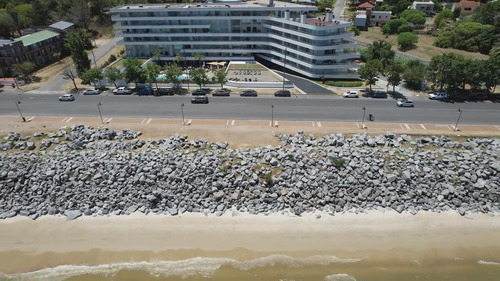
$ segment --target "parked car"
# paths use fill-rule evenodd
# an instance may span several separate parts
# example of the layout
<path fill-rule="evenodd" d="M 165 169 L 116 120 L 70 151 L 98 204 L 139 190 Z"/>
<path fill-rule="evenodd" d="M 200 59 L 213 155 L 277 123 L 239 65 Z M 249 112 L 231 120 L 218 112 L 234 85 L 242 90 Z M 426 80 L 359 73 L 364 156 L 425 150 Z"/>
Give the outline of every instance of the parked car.
<path fill-rule="evenodd" d="M 114 90 L 113 89 L 113 94 L 118 95 L 128 95 L 132 93 L 131 89 L 130 89 L 126 87 L 120 87 L 118 88 Z"/>
<path fill-rule="evenodd" d="M 349 91 L 344 93 L 341 95 L 345 98 L 359 98 L 359 96 L 357 92 L 355 91 Z"/>
<path fill-rule="evenodd" d="M 74 101 L 75 99 L 75 97 L 71 94 L 65 94 L 59 97 L 59 101 Z"/>
<path fill-rule="evenodd" d="M 145 87 L 137 91 L 137 95 L 141 95 L 139 96 L 146 95 L 152 95 L 153 93 L 153 89 L 152 91 L 151 87 L 147 86 L 148 87 Z"/>
<path fill-rule="evenodd" d="M 213 92 L 212 93 L 213 96 L 230 96 L 230 90 L 228 89 L 219 89 Z"/>
<path fill-rule="evenodd" d="M 256 91 L 254 90 L 246 90 L 242 92 L 241 91 L 240 96 L 245 97 L 257 97 L 258 95 Z"/>
<path fill-rule="evenodd" d="M 100 90 L 99 89 L 91 88 L 89 89 L 87 89 L 83 91 L 83 94 L 86 95 L 98 95 L 100 94 Z"/>
<path fill-rule="evenodd" d="M 432 100 L 446 100 L 448 97 L 446 92 L 437 92 L 429 94 L 428 98 Z"/>
<path fill-rule="evenodd" d="M 291 94 L 289 90 L 278 90 L 280 91 L 276 91 L 274 94 L 275 97 L 291 97 Z"/>
<path fill-rule="evenodd" d="M 173 89 L 169 88 L 158 88 L 155 92 L 154 94 L 157 96 L 170 95 L 174 95 L 174 93 Z"/>
<path fill-rule="evenodd" d="M 208 104 L 209 102 L 208 97 L 206 96 L 198 96 L 194 97 L 191 101 L 192 104 Z"/>
<path fill-rule="evenodd" d="M 375 91 L 374 93 L 373 91 L 372 97 L 375 98 L 387 98 L 387 93 L 384 91 Z"/>
<path fill-rule="evenodd" d="M 414 107 L 414 102 L 411 100 L 407 100 L 401 99 L 397 101 L 397 106 L 400 107 Z"/>
<path fill-rule="evenodd" d="M 198 89 L 192 92 L 193 97 L 194 96 L 206 95 L 207 93 L 208 92 L 204 89 Z"/>

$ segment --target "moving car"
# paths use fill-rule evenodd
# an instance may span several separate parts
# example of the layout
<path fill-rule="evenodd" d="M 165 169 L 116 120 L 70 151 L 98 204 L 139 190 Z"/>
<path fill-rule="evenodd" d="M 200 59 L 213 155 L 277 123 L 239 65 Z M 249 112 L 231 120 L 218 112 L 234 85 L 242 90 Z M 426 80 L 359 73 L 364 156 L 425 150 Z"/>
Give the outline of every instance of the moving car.
<path fill-rule="evenodd" d="M 194 96 L 198 96 L 205 95 L 207 94 L 207 91 L 204 89 L 198 89 L 192 92 L 193 97 Z"/>
<path fill-rule="evenodd" d="M 241 91 L 240 96 L 245 97 L 257 97 L 258 95 L 256 91 L 254 90 L 246 90 L 242 92 Z"/>
<path fill-rule="evenodd" d="M 83 91 L 83 94 L 86 95 L 98 95 L 100 94 L 100 90 L 99 89 L 91 88 L 89 89 L 87 89 Z"/>
<path fill-rule="evenodd" d="M 206 96 L 198 96 L 194 97 L 191 101 L 192 104 L 208 104 L 209 102 L 208 97 Z"/>
<path fill-rule="evenodd" d="M 230 96 L 230 91 L 232 90 L 226 89 L 219 89 L 215 91 L 211 94 L 214 96 Z"/>
<path fill-rule="evenodd" d="M 126 87 L 120 87 L 118 88 L 114 90 L 113 89 L 113 94 L 118 95 L 127 95 L 132 93 L 131 89 L 130 89 Z"/>
<path fill-rule="evenodd" d="M 345 98 L 359 98 L 359 96 L 357 92 L 355 91 L 349 91 L 344 93 L 341 95 Z"/>
<path fill-rule="evenodd" d="M 59 97 L 59 101 L 74 101 L 75 99 L 75 97 L 71 94 L 65 94 Z"/>
<path fill-rule="evenodd" d="M 431 93 L 428 98 L 432 100 L 446 100 L 448 97 L 446 92 L 434 92 L 436 93 Z"/>
<path fill-rule="evenodd" d="M 372 97 L 375 98 L 387 98 L 387 93 L 384 91 L 375 91 L 374 93 L 373 91 Z"/>
<path fill-rule="evenodd" d="M 155 91 L 155 95 L 157 96 L 170 95 L 174 95 L 174 93 L 173 89 L 169 88 L 159 88 Z"/>
<path fill-rule="evenodd" d="M 280 91 L 276 91 L 274 94 L 275 97 L 291 97 L 291 94 L 289 90 L 278 90 Z"/>
<path fill-rule="evenodd" d="M 397 101 L 397 106 L 400 107 L 414 107 L 414 104 L 412 100 L 406 100 L 402 99 Z"/>

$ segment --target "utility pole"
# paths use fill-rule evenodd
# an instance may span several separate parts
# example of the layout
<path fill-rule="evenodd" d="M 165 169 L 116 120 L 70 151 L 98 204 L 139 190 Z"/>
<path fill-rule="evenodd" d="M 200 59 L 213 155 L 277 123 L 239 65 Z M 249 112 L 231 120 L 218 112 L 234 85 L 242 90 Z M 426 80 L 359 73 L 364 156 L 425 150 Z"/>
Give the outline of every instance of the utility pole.
<path fill-rule="evenodd" d="M 274 105 L 271 105 L 272 114 L 271 117 L 272 117 L 271 120 L 271 126 L 274 127 Z"/>
<path fill-rule="evenodd" d="M 283 83 L 282 90 L 286 89 L 285 88 L 285 79 L 286 75 L 285 72 L 286 66 L 286 62 L 287 48 L 285 48 L 284 60 L 283 69 Z"/>
<path fill-rule="evenodd" d="M 365 128 L 364 123 L 366 110 L 365 106 L 361 109 L 363 110 L 363 114 L 361 128 L 363 129 Z"/>
<path fill-rule="evenodd" d="M 102 123 L 104 123 L 102 115 L 100 106 L 101 106 L 100 100 L 98 103 L 98 108 L 100 116 L 101 122 Z"/>
<path fill-rule="evenodd" d="M 455 127 L 455 131 L 459 131 L 458 126 L 458 125 L 462 112 L 461 108 L 458 109 L 459 115 L 457 119 L 457 121 Z"/>
<path fill-rule="evenodd" d="M 16 106 L 19 112 L 22 119 L 22 122 L 26 122 L 26 120 L 24 116 L 23 116 L 19 106 L 19 104 L 20 104 L 22 103 L 18 100 L 17 99 Z"/>
<path fill-rule="evenodd" d="M 184 103 L 181 103 L 181 107 L 182 119 L 182 125 L 185 125 L 185 121 L 184 116 L 183 107 L 185 106 Z"/>

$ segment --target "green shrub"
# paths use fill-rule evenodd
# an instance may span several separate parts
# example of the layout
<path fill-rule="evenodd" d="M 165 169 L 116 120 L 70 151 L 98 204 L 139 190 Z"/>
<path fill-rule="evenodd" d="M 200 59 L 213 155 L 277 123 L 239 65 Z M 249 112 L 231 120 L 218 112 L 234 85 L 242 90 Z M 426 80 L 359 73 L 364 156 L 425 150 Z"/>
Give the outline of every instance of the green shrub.
<path fill-rule="evenodd" d="M 111 54 L 107 61 L 108 61 L 109 64 L 117 60 L 117 57 L 115 55 Z"/>
<path fill-rule="evenodd" d="M 330 86 L 341 87 L 359 87 L 363 85 L 363 82 L 361 81 L 327 81 L 326 84 Z"/>
<path fill-rule="evenodd" d="M 264 178 L 267 185 L 272 185 L 272 172 L 270 171 L 267 173 L 266 174 Z"/>
<path fill-rule="evenodd" d="M 345 160 L 341 158 L 332 157 L 331 159 L 336 168 L 339 169 L 344 166 L 345 162 Z"/>

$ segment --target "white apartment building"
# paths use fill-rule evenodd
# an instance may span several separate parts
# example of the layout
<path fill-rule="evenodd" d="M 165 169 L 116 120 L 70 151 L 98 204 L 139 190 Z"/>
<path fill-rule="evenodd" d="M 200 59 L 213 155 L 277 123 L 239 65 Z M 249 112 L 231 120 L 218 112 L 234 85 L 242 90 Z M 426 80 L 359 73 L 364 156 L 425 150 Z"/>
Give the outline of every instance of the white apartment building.
<path fill-rule="evenodd" d="M 119 44 L 125 45 L 127 57 L 151 57 L 157 50 L 162 54 L 161 60 L 172 61 L 177 53 L 188 61 L 196 61 L 195 53 L 202 53 L 204 61 L 217 61 L 226 60 L 251 61 L 258 59 L 266 61 L 311 78 L 357 78 L 357 74 L 348 69 L 356 68 L 354 61 L 360 54 L 355 52 L 356 44 L 350 41 L 354 34 L 345 30 L 351 23 L 334 19 L 330 10 L 324 18 L 308 17 L 309 12 L 317 11 L 317 7 L 293 3 L 266 1 L 262 0 L 241 2 L 240 0 L 209 0 L 213 3 L 126 5 L 115 7 L 110 10 L 113 15 L 112 20 L 116 22 L 114 28 L 120 31 L 116 36 L 124 37 Z"/>
<path fill-rule="evenodd" d="M 427 14 L 428 16 L 432 14 L 434 9 L 434 4 L 432 1 L 424 2 L 420 2 L 416 1 L 412 3 L 412 5 L 408 8 L 419 10 Z"/>

